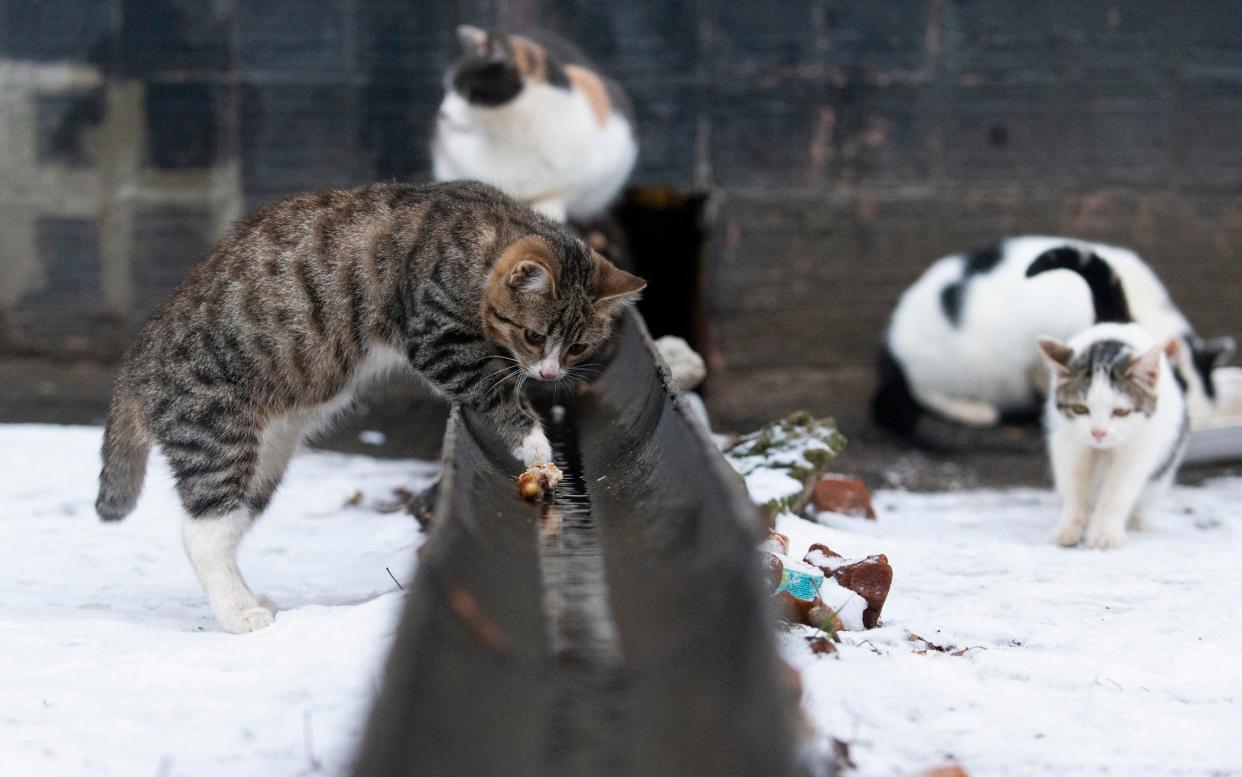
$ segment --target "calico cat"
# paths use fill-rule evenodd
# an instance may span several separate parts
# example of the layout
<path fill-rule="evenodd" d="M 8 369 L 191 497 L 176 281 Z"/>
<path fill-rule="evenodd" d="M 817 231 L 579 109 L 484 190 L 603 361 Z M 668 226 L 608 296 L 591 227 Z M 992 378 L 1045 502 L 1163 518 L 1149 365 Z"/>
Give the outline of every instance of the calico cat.
<path fill-rule="evenodd" d="M 105 522 L 121 519 L 133 509 L 140 491 L 151 444 L 157 444 L 169 462 L 185 512 L 184 534 L 186 550 L 221 625 L 231 632 L 253 631 L 272 623 L 275 614 L 246 587 L 237 568 L 236 551 L 241 538 L 272 497 L 299 441 L 345 407 L 361 385 L 400 364 L 412 368 L 447 398 L 488 416 L 517 459 L 540 473 L 550 467 L 552 450 L 541 426 L 519 390 L 524 380 L 558 380 L 608 338 L 615 313 L 642 291 L 643 281 L 610 265 L 564 228 L 481 183 L 462 182 L 420 186 L 387 184 L 298 195 L 270 205 L 234 228 L 155 312 L 128 353 L 116 379 L 104 436 L 97 512 Z"/>
<path fill-rule="evenodd" d="M 1056 338 L 1043 337 L 1038 344 L 1050 369 L 1052 383 L 1045 414 L 1050 454 L 1057 488 L 1063 500 L 1063 512 L 1053 537 L 1057 543 L 1069 547 L 1084 540 L 1089 547 L 1105 549 L 1122 545 L 1127 527 L 1143 529 L 1154 504 L 1169 489 L 1185 450 L 1189 421 L 1183 390 L 1171 372 L 1182 342 L 1176 339 L 1158 340 L 1137 324 L 1106 323 L 1092 326 L 1066 343 Z"/>
<path fill-rule="evenodd" d="M 489 32 L 464 24 L 456 32 L 464 54 L 446 75 L 446 95 L 440 107 L 432 149 L 435 180 L 475 179 L 489 183 L 556 220 L 592 218 L 607 208 L 627 179 L 638 156 L 634 124 L 628 100 L 618 86 L 586 64 L 585 59 L 568 44 L 540 44 L 527 37 Z"/>
<path fill-rule="evenodd" d="M 1133 252 L 1123 248 L 1057 237 L 1017 237 L 988 248 L 940 259 L 901 297 L 888 328 L 880 360 L 879 386 L 872 402 L 872 415 L 882 427 L 910 435 L 927 412 L 964 424 L 987 427 L 1002 421 L 1036 420 L 1047 377 L 1033 346 L 1040 334 L 1068 338 L 1098 322 L 1138 322 L 1159 339 L 1177 338 L 1183 343 L 1173 366 L 1178 377 L 1186 383 L 1192 421 L 1196 426 L 1212 416 L 1217 397 L 1213 371 L 1228 360 L 1234 349 L 1233 339 L 1200 340 L 1149 266 Z"/>

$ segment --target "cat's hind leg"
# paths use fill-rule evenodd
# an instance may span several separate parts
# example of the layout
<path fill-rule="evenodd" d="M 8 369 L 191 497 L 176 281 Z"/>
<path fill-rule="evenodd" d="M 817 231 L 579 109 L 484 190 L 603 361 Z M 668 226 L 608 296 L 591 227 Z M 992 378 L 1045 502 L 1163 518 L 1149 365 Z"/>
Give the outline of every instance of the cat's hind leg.
<path fill-rule="evenodd" d="M 1127 525 L 1129 529 L 1144 531 L 1150 529 L 1150 518 L 1154 513 L 1157 505 L 1167 493 L 1174 479 L 1174 473 L 1170 471 L 1161 477 L 1148 483 L 1144 488 L 1141 494 L 1137 505 L 1131 515 Z"/>
<path fill-rule="evenodd" d="M 245 633 L 258 630 L 272 624 L 275 618 L 274 611 L 259 601 L 242 579 L 237 562 L 237 550 L 242 538 L 252 525 L 254 518 L 249 508 L 241 507 L 223 514 L 187 517 L 183 525 L 183 536 L 187 553 L 197 576 L 207 593 L 211 608 L 220 624 L 231 633 Z"/>
<path fill-rule="evenodd" d="M 264 450 L 259 434 L 241 409 L 223 404 L 217 412 L 201 413 L 162 434 L 160 443 L 176 478 L 177 488 L 187 514 L 183 523 L 183 539 L 188 557 L 208 597 L 212 611 L 222 626 L 233 634 L 259 630 L 274 621 L 274 611 L 260 602 L 244 582 L 237 563 L 238 546 L 277 483 L 279 477 L 268 486 L 258 478 Z"/>

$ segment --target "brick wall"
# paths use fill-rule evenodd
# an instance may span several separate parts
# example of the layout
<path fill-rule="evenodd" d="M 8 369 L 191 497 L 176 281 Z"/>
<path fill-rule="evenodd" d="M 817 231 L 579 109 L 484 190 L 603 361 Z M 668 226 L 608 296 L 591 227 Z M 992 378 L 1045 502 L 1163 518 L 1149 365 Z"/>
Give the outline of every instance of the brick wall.
<path fill-rule="evenodd" d="M 546 27 L 576 41 L 629 89 L 638 111 L 643 148 L 636 181 L 710 193 L 704 282 L 710 401 L 725 424 L 747 423 L 800 406 L 854 420 L 862 415 L 874 348 L 895 297 L 933 257 L 1015 232 L 1057 232 L 1130 244 L 1148 255 L 1203 333 L 1242 333 L 1237 246 L 1242 245 L 1242 37 L 1234 3 L 914 0 L 875 2 L 601 0 L 386 2 L 375 0 L 0 0 L 0 273 L 0 353 L 113 359 L 148 310 L 237 216 L 287 191 L 380 179 L 418 180 L 427 176 L 429 133 L 457 22 Z"/>

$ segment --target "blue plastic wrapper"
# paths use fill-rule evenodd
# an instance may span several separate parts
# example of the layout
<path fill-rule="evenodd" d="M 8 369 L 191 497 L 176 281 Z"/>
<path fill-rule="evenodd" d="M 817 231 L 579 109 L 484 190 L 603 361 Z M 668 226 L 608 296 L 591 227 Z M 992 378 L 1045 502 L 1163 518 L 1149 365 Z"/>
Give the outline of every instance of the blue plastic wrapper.
<path fill-rule="evenodd" d="M 783 564 L 781 579 L 772 595 L 785 592 L 797 599 L 803 601 L 813 601 L 819 594 L 824 578 L 822 571 L 810 565 L 796 561 L 782 554 L 772 553 Z"/>

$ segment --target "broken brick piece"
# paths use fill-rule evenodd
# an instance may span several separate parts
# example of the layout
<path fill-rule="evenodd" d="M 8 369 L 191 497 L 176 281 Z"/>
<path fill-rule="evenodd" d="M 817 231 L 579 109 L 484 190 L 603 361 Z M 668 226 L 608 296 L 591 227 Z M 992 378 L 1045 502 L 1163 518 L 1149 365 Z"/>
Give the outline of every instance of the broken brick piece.
<path fill-rule="evenodd" d="M 767 538 L 761 545 L 763 549 L 772 553 L 789 554 L 790 540 L 786 535 L 773 531 L 769 531 Z"/>
<path fill-rule="evenodd" d="M 868 603 L 863 615 L 863 620 L 865 628 L 872 628 L 877 625 L 892 582 L 893 572 L 885 554 L 870 556 L 863 560 L 837 567 L 832 573 L 839 584 L 857 593 Z"/>
<path fill-rule="evenodd" d="M 844 562 L 844 557 L 827 546 L 821 543 L 815 543 L 810 546 L 807 552 L 804 556 L 803 561 L 819 568 L 827 575 L 831 575 L 837 564 L 831 561 L 833 559 L 842 559 Z"/>
<path fill-rule="evenodd" d="M 833 654 L 837 653 L 837 646 L 827 634 L 820 634 L 818 635 L 809 635 L 805 637 L 806 642 L 808 646 L 813 654 Z"/>
<path fill-rule="evenodd" d="M 825 474 L 814 485 L 811 496 L 811 502 L 817 511 L 832 512 L 851 516 L 875 519 L 876 515 L 869 490 L 862 481 L 856 478 L 835 474 Z"/>
<path fill-rule="evenodd" d="M 804 558 L 805 562 L 820 569 L 827 576 L 831 576 L 842 586 L 856 593 L 867 602 L 863 615 L 864 628 L 873 628 L 877 625 L 891 585 L 893 573 L 886 556 L 882 554 L 870 556 L 860 561 L 848 561 L 825 545 L 817 544 L 811 546 Z"/>
<path fill-rule="evenodd" d="M 792 623 L 798 623 L 811 626 L 827 633 L 832 636 L 843 630 L 844 625 L 835 611 L 824 603 L 821 598 L 817 596 L 811 601 L 800 600 L 782 591 L 778 598 L 784 619 Z"/>

